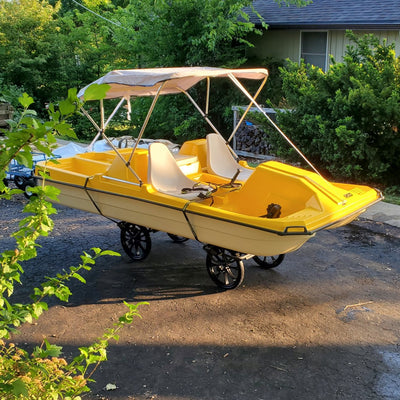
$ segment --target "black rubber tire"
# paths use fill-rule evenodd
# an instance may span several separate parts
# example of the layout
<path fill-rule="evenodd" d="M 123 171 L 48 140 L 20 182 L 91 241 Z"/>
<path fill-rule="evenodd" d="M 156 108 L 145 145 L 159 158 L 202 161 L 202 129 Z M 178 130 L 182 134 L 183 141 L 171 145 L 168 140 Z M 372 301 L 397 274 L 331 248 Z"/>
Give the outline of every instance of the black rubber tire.
<path fill-rule="evenodd" d="M 7 186 L 8 188 L 8 181 L 5 177 L 3 180 L 3 183 L 6 188 Z M 0 194 L 3 194 L 3 191 L 0 190 Z"/>
<path fill-rule="evenodd" d="M 167 235 L 174 241 L 172 242 L 178 243 L 182 243 L 188 240 L 188 238 L 182 236 L 174 235 L 176 234 L 167 233 Z"/>
<path fill-rule="evenodd" d="M 121 231 L 120 237 L 122 246 L 127 255 L 134 261 L 140 261 L 145 259 L 149 254 L 151 250 L 151 239 L 149 230 L 145 227 L 125 222 L 119 224 Z"/>
<path fill-rule="evenodd" d="M 28 187 L 32 187 L 36 186 L 34 178 L 25 179 L 25 180 L 24 184 L 19 188 L 24 191 L 24 196 L 28 199 L 29 199 L 34 196 L 36 196 L 36 193 L 32 193 L 28 188 Z"/>
<path fill-rule="evenodd" d="M 276 267 L 280 265 L 284 259 L 285 255 L 283 254 L 279 254 L 281 255 L 273 256 L 254 256 L 253 258 L 254 260 L 258 265 L 259 266 L 264 269 L 271 269 Z"/>
<path fill-rule="evenodd" d="M 24 189 L 27 183 L 28 179 L 29 178 L 22 177 L 24 176 L 19 176 L 15 175 L 13 180 L 18 189 L 24 190 Z"/>
<path fill-rule="evenodd" d="M 212 246 L 207 250 L 206 264 L 207 270 L 209 275 L 215 284 L 220 288 L 226 290 L 233 289 L 239 286 L 242 282 L 244 278 L 244 265 L 242 260 L 236 256 L 233 251 Z"/>

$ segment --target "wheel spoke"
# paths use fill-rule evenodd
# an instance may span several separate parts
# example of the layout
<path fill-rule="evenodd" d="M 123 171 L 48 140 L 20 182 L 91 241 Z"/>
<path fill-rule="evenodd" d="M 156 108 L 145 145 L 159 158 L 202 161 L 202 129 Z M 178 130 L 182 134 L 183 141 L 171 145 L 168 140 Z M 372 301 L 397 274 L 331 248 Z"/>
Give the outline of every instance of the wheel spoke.
<path fill-rule="evenodd" d="M 234 280 L 235 276 L 235 275 L 232 271 L 232 269 L 236 269 L 236 268 L 228 266 L 225 269 L 227 275 L 231 276 Z"/>
<path fill-rule="evenodd" d="M 227 289 L 232 289 L 240 285 L 243 279 L 244 273 L 244 268 L 242 260 L 235 256 L 232 251 L 218 248 L 210 246 L 205 249 L 208 251 L 206 262 L 208 272 L 211 278 L 220 288 Z"/>
<path fill-rule="evenodd" d="M 138 252 L 139 249 L 142 250 L 143 254 L 145 251 L 145 247 L 143 243 L 142 242 L 138 242 L 136 248 Z"/>
<path fill-rule="evenodd" d="M 121 242 L 122 246 L 127 254 L 132 260 L 137 261 L 142 260 L 147 257 L 151 249 L 151 240 L 149 232 L 147 228 L 128 223 L 120 223 L 121 233 Z"/>
<path fill-rule="evenodd" d="M 226 270 L 224 272 L 225 284 L 227 287 L 230 283 L 229 278 L 229 276 Z"/>
<path fill-rule="evenodd" d="M 254 256 L 254 260 L 261 268 L 268 269 L 274 268 L 281 264 L 283 260 L 285 255 L 283 254 L 279 254 L 281 255 L 271 256 Z"/>

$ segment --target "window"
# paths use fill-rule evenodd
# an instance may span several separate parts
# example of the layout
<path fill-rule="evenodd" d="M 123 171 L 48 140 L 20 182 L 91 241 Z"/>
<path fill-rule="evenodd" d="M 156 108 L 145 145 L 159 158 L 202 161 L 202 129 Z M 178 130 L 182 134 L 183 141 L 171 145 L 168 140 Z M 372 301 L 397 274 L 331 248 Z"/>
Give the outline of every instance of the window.
<path fill-rule="evenodd" d="M 301 56 L 305 61 L 305 62 L 321 68 L 324 72 L 326 70 L 327 52 L 327 32 L 301 32 Z"/>

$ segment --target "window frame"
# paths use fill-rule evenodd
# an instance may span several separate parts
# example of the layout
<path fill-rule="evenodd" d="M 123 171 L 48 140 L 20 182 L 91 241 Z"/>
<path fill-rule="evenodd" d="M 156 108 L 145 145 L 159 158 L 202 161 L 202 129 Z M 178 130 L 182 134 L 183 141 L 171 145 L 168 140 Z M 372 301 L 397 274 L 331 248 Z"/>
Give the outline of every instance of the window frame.
<path fill-rule="evenodd" d="M 299 52 L 299 65 L 303 57 L 303 33 L 325 33 L 326 35 L 326 39 L 325 52 L 324 57 L 325 55 L 324 64 L 324 68 L 320 68 L 325 72 L 327 71 L 328 67 L 328 60 L 329 62 L 328 55 L 329 31 L 327 30 L 301 30 L 300 32 L 300 36 L 299 47 L 300 45 Z M 322 57 L 322 53 L 304 53 L 306 54 L 310 54 L 310 55 L 314 54 Z"/>

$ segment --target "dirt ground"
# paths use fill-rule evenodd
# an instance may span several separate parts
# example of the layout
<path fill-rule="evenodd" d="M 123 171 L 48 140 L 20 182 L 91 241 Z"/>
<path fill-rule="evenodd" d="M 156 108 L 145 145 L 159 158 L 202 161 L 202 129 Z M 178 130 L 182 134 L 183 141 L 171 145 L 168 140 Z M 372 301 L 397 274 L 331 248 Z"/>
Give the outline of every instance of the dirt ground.
<path fill-rule="evenodd" d="M 68 304 L 52 302 L 49 311 L 36 323 L 24 326 L 15 341 L 27 346 L 40 344 L 44 336 L 63 347 L 66 358 L 76 355 L 78 347 L 92 342 L 125 311 L 124 300 L 130 302 L 148 301 L 149 305 L 139 307 L 142 317 L 123 330 L 118 343 L 111 343 L 107 361 L 95 373 L 91 393 L 84 399 L 133 400 L 188 400 L 347 399 L 400 399 L 400 229 L 362 220 L 337 230 L 320 232 L 298 251 L 287 255 L 283 263 L 275 270 L 261 270 L 252 260 L 246 261 L 246 274 L 242 286 L 232 291 L 220 291 L 209 278 L 205 266 L 205 253 L 200 244 L 192 241 L 181 244 L 173 243 L 164 232 L 153 234 L 152 252 L 144 262 L 132 263 L 121 249 L 118 226 L 104 218 L 59 206 L 55 217 L 56 227 L 51 237 L 42 238 L 38 258 L 25 264 L 26 274 L 24 284 L 18 290 L 16 299 L 26 297 L 32 286 L 40 284 L 42 275 L 53 275 L 64 268 L 78 264 L 81 252 L 95 246 L 120 252 L 122 257 L 103 257 L 86 277 L 87 285 L 75 281 L 72 285 L 73 296 Z M 20 209 L 24 199 L 13 201 L 0 201 L 0 250 L 13 246 L 13 241 L 8 236 L 20 217 Z M 108 383 L 116 386 L 115 390 L 105 390 Z"/>

